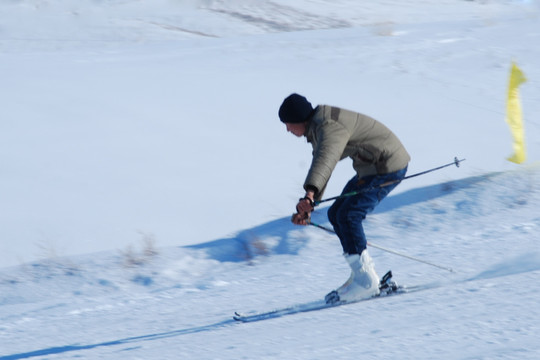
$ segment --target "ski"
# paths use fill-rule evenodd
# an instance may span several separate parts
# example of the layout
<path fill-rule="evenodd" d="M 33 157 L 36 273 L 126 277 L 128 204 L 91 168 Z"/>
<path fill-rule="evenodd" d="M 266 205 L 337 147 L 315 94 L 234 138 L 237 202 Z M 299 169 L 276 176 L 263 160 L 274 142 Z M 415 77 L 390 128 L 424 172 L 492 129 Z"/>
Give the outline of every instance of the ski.
<path fill-rule="evenodd" d="M 370 298 L 353 301 L 338 301 L 331 303 L 327 303 L 326 300 L 320 300 L 301 304 L 297 304 L 287 307 L 264 312 L 243 313 L 235 312 L 233 319 L 240 322 L 252 322 L 281 317 L 283 316 L 325 309 L 367 301 L 409 292 L 408 291 L 408 287 L 400 286 L 391 280 L 392 276 L 391 270 L 381 279 L 380 287 L 380 294 L 377 295 Z"/>

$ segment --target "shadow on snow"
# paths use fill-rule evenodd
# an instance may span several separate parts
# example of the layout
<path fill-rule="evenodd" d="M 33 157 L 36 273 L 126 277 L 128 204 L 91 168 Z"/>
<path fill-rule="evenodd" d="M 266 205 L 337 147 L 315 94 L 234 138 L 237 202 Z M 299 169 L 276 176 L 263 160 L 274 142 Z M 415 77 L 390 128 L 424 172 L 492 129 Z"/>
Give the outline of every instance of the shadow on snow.
<path fill-rule="evenodd" d="M 186 248 L 204 250 L 209 258 L 223 262 L 238 262 L 249 261 L 257 256 L 271 254 L 281 255 L 286 254 L 296 255 L 306 244 L 308 239 L 304 237 L 290 239 L 289 232 L 299 229 L 290 223 L 289 217 L 284 217 L 240 232 L 233 237 L 220 239 L 205 243 L 190 246 Z M 389 196 L 375 209 L 374 214 L 382 213 L 403 207 L 445 196 L 457 191 L 478 186 L 501 173 L 492 173 L 433 185 L 411 190 L 398 194 Z M 321 207 L 311 215 L 316 223 L 327 223 L 326 213 L 327 207 Z M 272 245 L 268 247 L 268 239 L 271 239 Z"/>
<path fill-rule="evenodd" d="M 92 344 L 82 345 L 72 345 L 53 347 L 28 352 L 9 355 L 4 356 L 0 356 L 0 360 L 10 360 L 23 359 L 40 356 L 55 355 L 104 347 L 125 345 L 127 344 L 145 341 L 157 340 L 172 337 L 196 333 L 218 329 L 222 327 L 237 323 L 234 319 L 230 319 L 208 325 L 159 333 L 133 337 Z"/>

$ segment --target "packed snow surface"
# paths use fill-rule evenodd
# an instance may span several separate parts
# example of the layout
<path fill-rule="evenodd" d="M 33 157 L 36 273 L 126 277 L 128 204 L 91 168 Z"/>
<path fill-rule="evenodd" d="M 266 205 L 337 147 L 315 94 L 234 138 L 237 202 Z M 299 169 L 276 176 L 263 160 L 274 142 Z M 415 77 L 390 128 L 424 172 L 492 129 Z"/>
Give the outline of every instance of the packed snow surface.
<path fill-rule="evenodd" d="M 0 2 L 0 189 L 0 359 L 352 359 L 539 359 L 540 191 L 540 3 L 536 1 L 490 1 L 432 0 L 368 2 L 352 0 L 228 1 L 128 0 L 90 1 L 5 0 Z M 464 158 L 463 163 L 404 181 L 364 223 L 369 243 L 453 270 L 452 272 L 372 247 L 368 249 L 380 275 L 391 269 L 397 282 L 407 286 L 424 286 L 425 290 L 334 308 L 246 324 L 232 321 L 233 312 L 264 311 L 317 300 L 346 280 L 348 272 L 337 237 L 314 227 L 296 227 L 289 222 L 311 159 L 311 146 L 287 133 L 276 114 L 283 97 L 298 91 L 314 103 L 335 105 L 362 112 L 382 121 L 398 135 L 412 156 L 408 175 Z M 508 75 L 514 61 L 529 79 L 520 88 L 528 159 L 523 165 L 505 160 L 512 154 L 512 137 L 505 118 Z M 336 196 L 354 172 L 346 159 L 335 170 L 325 195 Z M 315 210 L 314 220 L 328 227 L 325 205 Z"/>

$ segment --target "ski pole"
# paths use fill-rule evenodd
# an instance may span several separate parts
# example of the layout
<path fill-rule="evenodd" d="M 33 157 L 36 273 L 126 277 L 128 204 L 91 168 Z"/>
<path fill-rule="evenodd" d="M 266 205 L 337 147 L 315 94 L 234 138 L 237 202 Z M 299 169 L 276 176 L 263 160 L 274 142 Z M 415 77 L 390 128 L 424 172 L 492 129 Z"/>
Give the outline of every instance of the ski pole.
<path fill-rule="evenodd" d="M 463 159 L 459 160 L 456 156 L 453 162 L 434 168 L 427 170 L 414 174 L 407 176 L 400 180 L 392 180 L 376 186 L 372 188 L 364 189 L 343 194 L 329 198 L 313 202 L 313 205 L 316 206 L 321 203 L 352 196 L 371 190 L 374 188 L 380 188 L 394 184 L 402 181 L 408 179 L 425 174 L 453 165 L 459 167 L 460 163 L 467 159 Z"/>
<path fill-rule="evenodd" d="M 396 251 L 386 248 L 380 246 L 369 242 L 367 242 L 367 245 L 380 250 L 409 259 L 415 261 L 419 262 L 448 271 L 454 273 L 454 270 L 451 268 L 443 266 L 430 262 Z M 331 233 L 335 235 L 335 231 L 327 227 L 318 224 L 313 222 L 309 222 L 309 225 L 311 225 Z"/>

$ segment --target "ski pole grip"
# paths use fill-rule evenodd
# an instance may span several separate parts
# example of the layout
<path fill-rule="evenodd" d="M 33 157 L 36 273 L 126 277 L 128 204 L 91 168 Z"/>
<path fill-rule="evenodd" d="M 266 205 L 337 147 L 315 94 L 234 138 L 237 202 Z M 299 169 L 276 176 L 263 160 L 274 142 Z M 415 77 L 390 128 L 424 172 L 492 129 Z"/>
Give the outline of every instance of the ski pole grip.
<path fill-rule="evenodd" d="M 456 167 L 459 167 L 461 162 L 465 161 L 467 159 L 461 159 L 461 160 L 456 157 L 454 159 L 454 165 L 455 163 Z"/>

